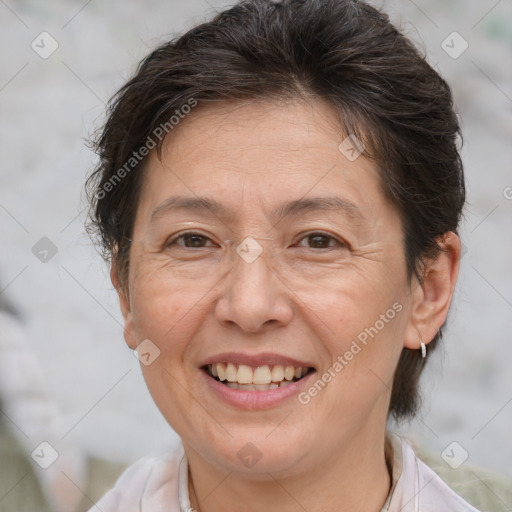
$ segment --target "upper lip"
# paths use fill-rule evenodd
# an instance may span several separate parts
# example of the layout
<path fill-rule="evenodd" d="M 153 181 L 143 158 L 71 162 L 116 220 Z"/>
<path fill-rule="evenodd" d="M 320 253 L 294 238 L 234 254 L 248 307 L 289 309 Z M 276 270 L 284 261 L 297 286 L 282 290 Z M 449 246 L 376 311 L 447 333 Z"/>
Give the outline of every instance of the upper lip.
<path fill-rule="evenodd" d="M 241 364 L 253 367 L 268 365 L 281 365 L 286 366 L 290 365 L 296 367 L 314 367 L 314 365 L 306 361 L 301 361 L 297 359 L 282 355 L 273 353 L 264 353 L 253 355 L 243 353 L 229 352 L 225 352 L 206 358 L 199 366 L 201 367 L 217 363 L 231 363 L 239 365 Z"/>

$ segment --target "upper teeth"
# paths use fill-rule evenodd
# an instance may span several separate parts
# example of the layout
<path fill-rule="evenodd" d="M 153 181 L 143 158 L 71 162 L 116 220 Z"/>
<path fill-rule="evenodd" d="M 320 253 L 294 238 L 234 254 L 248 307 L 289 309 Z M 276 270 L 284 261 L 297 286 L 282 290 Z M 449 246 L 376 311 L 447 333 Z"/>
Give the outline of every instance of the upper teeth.
<path fill-rule="evenodd" d="M 208 365 L 208 372 L 212 375 L 219 378 L 220 381 L 236 382 L 240 384 L 254 384 L 259 385 L 282 382 L 284 380 L 291 381 L 295 378 L 299 378 L 305 375 L 308 371 L 308 367 L 300 367 L 277 365 L 270 366 L 266 365 L 260 366 L 253 368 L 247 365 L 236 365 L 232 363 L 217 363 Z"/>

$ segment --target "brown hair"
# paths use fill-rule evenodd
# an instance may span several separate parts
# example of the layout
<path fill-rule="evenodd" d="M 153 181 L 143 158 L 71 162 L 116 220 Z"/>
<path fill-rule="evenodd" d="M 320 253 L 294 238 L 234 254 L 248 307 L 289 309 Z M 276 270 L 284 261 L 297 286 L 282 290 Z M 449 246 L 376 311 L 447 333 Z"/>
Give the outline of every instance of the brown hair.
<path fill-rule="evenodd" d="M 403 224 L 408 277 L 415 275 L 421 282 L 426 261 L 439 255 L 438 240 L 445 232 L 457 230 L 465 198 L 463 167 L 456 143 L 460 133 L 449 86 L 402 33 L 390 23 L 386 15 L 360 0 L 245 0 L 156 49 L 141 62 L 135 74 L 109 102 L 107 122 L 94 144 L 100 162 L 87 181 L 86 188 L 90 205 L 88 229 L 92 236 L 97 235 L 106 260 L 116 263 L 122 286 L 127 288 L 130 241 L 138 202 L 144 160 L 138 152 L 151 141 L 159 152 L 164 137 L 155 135 L 172 130 L 171 116 L 181 116 L 186 105 L 233 100 L 264 99 L 322 98 L 330 102 L 344 129 L 339 142 L 348 134 L 355 134 L 366 146 L 365 156 L 374 160 L 379 169 L 383 191 L 400 212 Z M 404 348 L 395 373 L 389 412 L 397 419 L 414 413 L 418 406 L 418 381 L 423 365 L 419 351 Z M 429 345 L 429 353 L 435 347 L 441 335 L 441 330 Z"/>

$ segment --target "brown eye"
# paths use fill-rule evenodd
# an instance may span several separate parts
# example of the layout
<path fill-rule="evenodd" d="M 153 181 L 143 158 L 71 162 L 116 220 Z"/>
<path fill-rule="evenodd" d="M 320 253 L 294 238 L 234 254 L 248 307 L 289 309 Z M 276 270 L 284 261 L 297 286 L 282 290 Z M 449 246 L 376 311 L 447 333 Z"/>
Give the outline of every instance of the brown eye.
<path fill-rule="evenodd" d="M 316 233 L 311 233 L 301 239 L 301 242 L 305 240 L 307 241 L 307 247 L 315 249 L 328 249 L 336 246 L 336 244 L 343 246 L 345 245 L 337 239 L 325 233 L 319 232 L 314 232 Z"/>
<path fill-rule="evenodd" d="M 184 233 L 172 239 L 167 243 L 166 247 L 177 246 L 187 248 L 201 248 L 205 247 L 205 243 L 210 240 L 209 238 L 199 233 L 193 232 L 187 232 L 189 233 Z M 181 240 L 184 243 L 177 243 Z"/>

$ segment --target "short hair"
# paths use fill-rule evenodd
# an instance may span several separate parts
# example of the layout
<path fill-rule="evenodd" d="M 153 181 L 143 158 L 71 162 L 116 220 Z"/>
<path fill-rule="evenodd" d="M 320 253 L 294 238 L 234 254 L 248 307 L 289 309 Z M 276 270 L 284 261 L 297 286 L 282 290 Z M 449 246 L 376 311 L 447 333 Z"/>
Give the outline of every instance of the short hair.
<path fill-rule="evenodd" d="M 353 134 L 365 145 L 364 156 L 375 161 L 383 192 L 399 212 L 404 232 L 404 247 L 409 283 L 414 274 L 422 282 L 426 262 L 440 254 L 439 237 L 450 231 L 457 232 L 465 199 L 463 167 L 457 146 L 460 131 L 450 88 L 443 78 L 428 64 L 424 55 L 389 20 L 386 14 L 359 0 L 244 0 L 152 51 L 139 65 L 134 75 L 110 101 L 105 126 L 92 144 L 99 156 L 99 163 L 87 180 L 86 189 L 90 206 L 87 229 L 100 246 L 106 261 L 116 265 L 122 287 L 127 290 L 130 244 L 143 176 L 145 158 L 135 162 L 133 155 L 151 139 L 159 154 L 164 137 L 154 137 L 162 127 L 174 128 L 170 119 L 195 102 L 205 105 L 224 101 L 318 99 L 326 100 L 339 117 L 342 129 L 340 139 Z M 389 412 L 396 419 L 414 415 L 419 406 L 418 389 L 423 363 L 420 351 L 403 348 L 394 376 Z M 429 353 L 434 349 L 442 335 L 442 327 L 429 345 Z"/>

